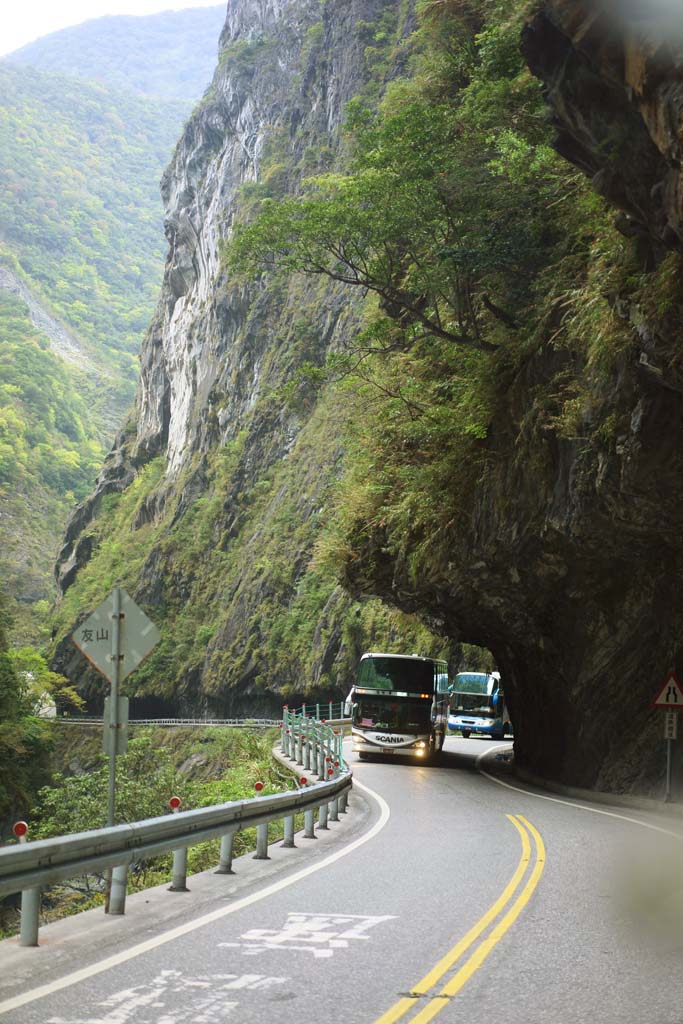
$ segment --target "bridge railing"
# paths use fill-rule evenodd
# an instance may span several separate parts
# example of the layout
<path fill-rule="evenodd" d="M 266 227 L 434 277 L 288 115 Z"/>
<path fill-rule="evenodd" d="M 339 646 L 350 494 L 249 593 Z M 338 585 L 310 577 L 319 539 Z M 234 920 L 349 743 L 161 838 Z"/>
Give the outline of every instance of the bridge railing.
<path fill-rule="evenodd" d="M 199 727 L 228 726 L 234 728 L 246 728 L 255 729 L 276 728 L 280 726 L 280 719 L 270 719 L 262 718 L 244 719 L 230 718 L 226 719 L 216 718 L 170 718 L 138 719 L 130 718 L 128 725 L 150 725 L 162 727 L 190 726 Z M 71 715 L 73 716 L 60 716 L 45 720 L 68 724 L 102 725 L 102 717 Z"/>
<path fill-rule="evenodd" d="M 305 703 L 298 708 L 290 708 L 285 705 L 285 710 L 289 711 L 289 713 L 303 718 L 307 717 L 327 721 L 338 721 L 347 717 L 345 702 L 330 702 Z"/>
<path fill-rule="evenodd" d="M 300 778 L 292 791 L 226 803 L 81 833 L 7 846 L 0 850 L 0 896 L 22 892 L 20 945 L 37 946 L 41 888 L 83 874 L 111 869 L 111 885 L 108 910 L 111 914 L 124 914 L 128 865 L 132 862 L 173 851 L 173 891 L 186 891 L 187 848 L 217 837 L 221 839 L 217 874 L 232 874 L 233 842 L 235 833 L 255 826 L 258 832 L 255 859 L 268 859 L 268 823 L 284 819 L 284 847 L 294 847 L 294 815 L 304 812 L 304 837 L 313 839 L 315 826 L 314 811 L 318 812 L 318 826 L 325 829 L 329 820 L 336 821 L 346 808 L 352 777 L 341 756 L 341 736 L 325 725 L 310 719 L 299 720 L 304 728 L 296 732 L 295 715 L 282 728 L 282 749 L 285 756 L 317 774 L 318 781 L 309 785 L 307 778 Z"/>
<path fill-rule="evenodd" d="M 283 753 L 294 761 L 306 771 L 315 771 L 319 778 L 323 778 L 337 770 L 346 770 L 343 754 L 343 731 L 324 721 L 301 715 L 296 711 L 290 711 L 286 706 L 283 710 L 282 733 L 282 745 Z"/>

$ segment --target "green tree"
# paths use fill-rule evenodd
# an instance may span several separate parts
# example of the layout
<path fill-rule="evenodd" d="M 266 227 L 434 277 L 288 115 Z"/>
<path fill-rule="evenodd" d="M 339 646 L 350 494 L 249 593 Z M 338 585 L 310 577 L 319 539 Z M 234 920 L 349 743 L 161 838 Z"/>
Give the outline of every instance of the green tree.
<path fill-rule="evenodd" d="M 32 714 L 31 701 L 26 688 L 16 671 L 8 647 L 7 631 L 8 623 L 3 602 L 0 596 L 0 823 L 11 813 L 20 814 L 26 811 L 38 786 L 45 781 L 47 769 L 48 738 L 45 725 Z"/>
<path fill-rule="evenodd" d="M 42 654 L 32 646 L 13 647 L 9 651 L 9 657 L 15 671 L 25 690 L 27 702 L 33 714 L 39 714 L 54 704 L 59 709 L 80 710 L 84 705 L 84 701 L 67 678 L 51 670 Z"/>

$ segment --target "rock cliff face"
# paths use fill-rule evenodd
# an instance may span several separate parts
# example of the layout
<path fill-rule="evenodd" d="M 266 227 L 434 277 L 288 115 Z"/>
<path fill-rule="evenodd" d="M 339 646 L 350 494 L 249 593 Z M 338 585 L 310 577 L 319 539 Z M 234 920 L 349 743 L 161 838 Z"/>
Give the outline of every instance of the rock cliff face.
<path fill-rule="evenodd" d="M 393 597 L 406 609 L 429 611 L 450 635 L 487 646 L 495 653 L 513 709 L 516 762 L 532 774 L 580 786 L 659 794 L 664 764 L 663 715 L 649 705 L 671 667 L 683 672 L 683 603 L 679 582 L 683 561 L 683 375 L 681 368 L 683 311 L 679 286 L 660 309 L 636 304 L 627 288 L 608 298 L 632 333 L 632 348 L 610 379 L 600 381 L 584 411 L 582 441 L 564 441 L 533 407 L 533 398 L 571 358 L 547 345 L 534 355 L 505 394 L 487 442 L 491 467 L 476 495 L 470 523 L 459 523 L 445 543 L 448 564 L 433 568 L 428 588 L 416 589 L 408 565 L 392 565 L 384 576 L 365 577 L 355 569 L 347 581 L 349 587 Z M 662 38 L 661 25 L 614 17 L 606 5 L 553 0 L 540 5 L 524 30 L 523 49 L 531 68 L 543 80 L 557 131 L 556 149 L 591 177 L 595 188 L 615 206 L 618 229 L 637 240 L 643 268 L 657 269 L 668 252 L 681 252 L 683 88 L 680 39 Z M 621 425 L 613 444 L 600 444 L 591 428 L 599 410 Z M 383 537 L 376 536 L 367 552 L 368 560 L 383 547 Z M 671 277 L 680 282 L 680 262 L 672 262 Z M 683 779 L 683 759 L 676 753 L 676 770 Z"/>
<path fill-rule="evenodd" d="M 194 601 L 223 609 L 184 665 L 159 656 L 155 670 L 168 670 L 167 690 L 143 679 L 140 691 L 167 698 L 178 709 L 255 712 L 300 687 L 301 660 L 281 669 L 285 685 L 263 676 L 261 623 L 279 607 L 316 607 L 312 685 L 345 685 L 340 665 L 352 662 L 360 634 L 348 625 L 351 599 L 337 588 L 319 606 L 319 581 L 309 563 L 316 522 L 340 460 L 335 421 L 308 418 L 277 400 L 277 388 L 302 361 L 320 362 L 352 330 L 355 314 L 347 294 L 294 278 L 265 278 L 256 285 L 229 280 L 220 260 L 221 242 L 254 187 L 275 197 L 296 185 L 297 175 L 335 166 L 344 105 L 364 83 L 363 41 L 357 26 L 405 5 L 355 0 L 321 7 L 317 0 L 230 0 L 215 83 L 185 131 L 163 184 L 170 251 L 161 300 L 142 354 L 142 371 L 135 416 L 119 436 L 93 497 L 73 518 L 59 565 L 63 589 L 83 578 L 108 540 L 98 525 L 104 509 L 127 508 L 131 547 L 144 549 L 128 584 L 144 605 L 199 635 L 204 625 L 187 617 Z M 446 637 L 490 647 L 503 674 L 513 714 L 517 762 L 532 773 L 576 785 L 655 792 L 663 770 L 662 723 L 649 701 L 671 666 L 683 673 L 683 606 L 678 579 L 683 568 L 683 372 L 680 365 L 682 309 L 677 291 L 660 309 L 644 306 L 625 288 L 609 300 L 632 334 L 632 346 L 609 377 L 598 380 L 583 411 L 581 439 L 566 440 L 536 407 L 533 397 L 563 370 L 582 371 L 575 356 L 548 343 L 538 347 L 499 396 L 499 407 L 485 444 L 489 457 L 468 521 L 454 523 L 419 582 L 407 556 L 390 559 L 379 527 L 347 571 L 347 592 L 380 597 L 437 625 Z M 523 43 L 530 66 L 544 81 L 556 121 L 559 151 L 593 178 L 596 189 L 618 208 L 618 227 L 638 240 L 643 267 L 655 270 L 682 245 L 680 154 L 683 100 L 678 57 L 632 22 L 602 21 L 596 7 L 569 0 L 547 0 L 527 23 Z M 82 669 L 66 640 L 59 647 L 56 664 L 77 678 Z M 615 437 L 602 441 L 592 428 L 598 416 L 618 424 Z M 274 634 L 283 647 L 291 619 L 279 620 Z M 184 547 L 172 539 L 184 527 Z"/>
<path fill-rule="evenodd" d="M 127 516 L 116 580 L 124 583 L 173 636 L 173 656 L 155 651 L 156 682 L 142 678 L 139 693 L 163 697 L 175 711 L 206 709 L 218 713 L 273 711 L 282 701 L 282 693 L 347 693 L 347 672 L 358 655 L 351 599 L 332 586 L 326 592 L 309 563 L 326 491 L 338 470 L 339 440 L 335 423 L 308 422 L 312 406 L 305 394 L 289 406 L 278 391 L 302 363 L 321 365 L 327 352 L 340 346 L 354 320 L 354 296 L 314 281 L 265 275 L 257 284 L 230 279 L 221 259 L 221 246 L 255 194 L 277 198 L 296 188 L 302 176 L 333 168 L 343 141 L 341 130 L 346 105 L 367 83 L 364 34 L 376 19 L 387 15 L 398 38 L 409 29 L 409 6 L 388 0 L 361 0 L 321 5 L 318 0 L 229 0 L 214 81 L 186 127 L 161 185 L 169 250 L 160 302 L 141 353 L 141 375 L 134 414 L 115 442 L 91 498 L 71 517 L 57 569 L 62 592 L 65 638 L 59 645 L 55 664 L 76 679 L 96 707 L 103 687 L 86 669 L 67 637 L 73 619 L 107 587 L 98 560 L 110 540 L 112 514 Z M 291 653 L 300 640 L 292 637 L 306 601 L 311 601 L 309 655 Z M 266 631 L 273 639 L 285 632 L 274 666 L 262 664 Z M 139 544 L 145 555 L 136 565 L 130 557 Z M 186 645 L 177 639 L 181 630 L 191 634 Z"/>
<path fill-rule="evenodd" d="M 595 189 L 622 212 L 617 225 L 626 234 L 642 238 L 644 258 L 653 266 L 668 249 L 683 250 L 683 135 L 681 129 L 683 110 L 683 33 L 679 18 L 667 4 L 634 3 L 629 5 L 556 0 L 544 4 L 525 28 L 523 50 L 532 70 L 544 83 L 558 132 L 556 146 L 561 154 L 591 176 Z"/>

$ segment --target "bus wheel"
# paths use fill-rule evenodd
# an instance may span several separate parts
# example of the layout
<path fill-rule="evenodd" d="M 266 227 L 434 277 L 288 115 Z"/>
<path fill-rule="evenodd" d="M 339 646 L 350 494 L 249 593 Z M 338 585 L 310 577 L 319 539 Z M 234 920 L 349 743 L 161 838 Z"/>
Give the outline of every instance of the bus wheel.
<path fill-rule="evenodd" d="M 466 739 L 467 738 L 469 738 L 471 730 L 467 729 L 463 729 L 462 732 L 462 737 Z"/>

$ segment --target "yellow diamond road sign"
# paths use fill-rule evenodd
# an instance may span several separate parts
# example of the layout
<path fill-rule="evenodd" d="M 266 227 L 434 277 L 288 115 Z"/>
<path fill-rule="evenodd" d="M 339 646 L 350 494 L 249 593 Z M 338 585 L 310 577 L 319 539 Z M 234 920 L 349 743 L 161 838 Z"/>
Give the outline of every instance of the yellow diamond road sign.
<path fill-rule="evenodd" d="M 120 599 L 119 642 L 119 681 L 123 680 L 136 669 L 160 639 L 160 633 L 157 627 L 123 589 L 119 588 Z M 112 682 L 114 673 L 113 627 L 114 607 L 113 592 L 72 634 L 73 641 L 95 668 Z"/>

